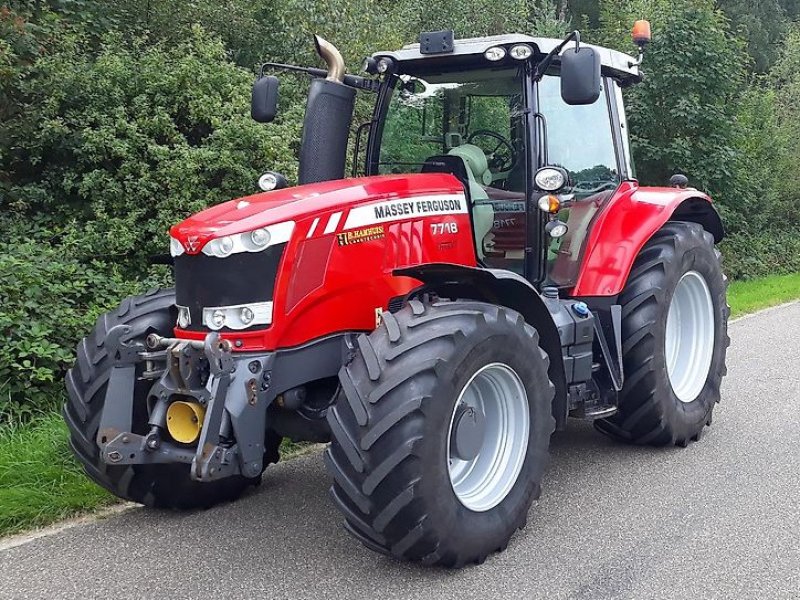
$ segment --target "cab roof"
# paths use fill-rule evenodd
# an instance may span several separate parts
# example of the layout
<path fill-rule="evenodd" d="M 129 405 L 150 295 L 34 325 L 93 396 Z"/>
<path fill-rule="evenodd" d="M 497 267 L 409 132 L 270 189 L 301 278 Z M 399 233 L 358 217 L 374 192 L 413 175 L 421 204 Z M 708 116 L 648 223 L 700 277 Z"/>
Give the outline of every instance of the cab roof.
<path fill-rule="evenodd" d="M 440 69 L 447 69 L 449 63 L 456 65 L 463 65 L 467 62 L 477 61 L 479 66 L 498 66 L 514 64 L 515 60 L 508 57 L 499 62 L 490 62 L 483 57 L 484 51 L 495 46 L 502 46 L 507 49 L 516 44 L 527 44 L 533 47 L 536 54 L 545 55 L 562 43 L 561 39 L 534 37 L 523 34 L 506 34 L 502 35 L 460 39 L 454 39 L 452 52 L 433 54 L 421 54 L 419 43 L 407 45 L 396 51 L 383 51 L 373 54 L 374 58 L 388 57 L 400 63 L 400 72 L 423 72 Z M 603 47 L 581 43 L 594 49 L 600 56 L 603 74 L 623 80 L 640 79 L 640 68 L 635 65 L 636 59 L 625 53 Z M 566 46 L 565 50 L 573 47 L 571 43 Z"/>

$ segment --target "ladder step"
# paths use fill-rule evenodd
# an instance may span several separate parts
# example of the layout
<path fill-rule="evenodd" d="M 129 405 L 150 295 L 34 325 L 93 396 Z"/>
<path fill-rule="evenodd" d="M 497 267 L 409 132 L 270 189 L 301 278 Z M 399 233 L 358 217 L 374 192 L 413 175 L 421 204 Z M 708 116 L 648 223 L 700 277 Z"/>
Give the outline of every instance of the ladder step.
<path fill-rule="evenodd" d="M 611 417 L 617 412 L 617 407 L 613 405 L 589 405 L 579 409 L 570 412 L 571 417 L 589 420 L 593 420 Z"/>

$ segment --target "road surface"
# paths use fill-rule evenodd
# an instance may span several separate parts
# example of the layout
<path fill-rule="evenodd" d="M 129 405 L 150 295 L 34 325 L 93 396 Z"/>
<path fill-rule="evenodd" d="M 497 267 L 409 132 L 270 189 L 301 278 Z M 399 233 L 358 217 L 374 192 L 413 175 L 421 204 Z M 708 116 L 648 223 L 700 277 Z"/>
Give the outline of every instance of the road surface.
<path fill-rule="evenodd" d="M 80 525 L 0 551 L 0 599 L 43 598 L 224 598 L 366 598 L 595 599 L 800 598 L 800 303 L 752 316 L 732 324 L 727 378 L 713 424 L 701 441 L 686 448 L 650 449 L 617 445 L 579 421 L 555 436 L 542 498 L 532 509 L 528 527 L 514 537 L 507 552 L 493 555 L 484 565 L 456 571 L 418 568 L 367 551 L 342 530 L 339 516 L 326 496 L 329 483 L 319 453 L 270 467 L 260 489 L 239 502 L 208 511 L 182 514 L 135 508 L 98 521 Z"/>

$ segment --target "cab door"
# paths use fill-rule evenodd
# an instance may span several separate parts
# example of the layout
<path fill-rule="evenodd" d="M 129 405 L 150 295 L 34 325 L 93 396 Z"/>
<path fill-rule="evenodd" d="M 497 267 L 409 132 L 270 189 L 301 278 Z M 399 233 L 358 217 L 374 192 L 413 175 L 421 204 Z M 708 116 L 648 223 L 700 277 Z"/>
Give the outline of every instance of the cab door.
<path fill-rule="evenodd" d="M 620 135 L 620 122 L 616 109 L 617 83 L 607 77 L 602 80 L 603 89 L 597 101 L 589 105 L 568 105 L 561 99 L 559 78 L 555 75 L 545 75 L 538 85 L 538 110 L 545 117 L 547 126 L 546 164 L 564 168 L 570 176 L 570 184 L 560 195 L 570 198 L 557 217 L 568 225 L 568 231 L 563 237 L 548 242 L 545 284 L 563 288 L 574 286 L 589 230 L 600 210 L 614 194 L 622 181 L 628 177 L 628 169 Z"/>

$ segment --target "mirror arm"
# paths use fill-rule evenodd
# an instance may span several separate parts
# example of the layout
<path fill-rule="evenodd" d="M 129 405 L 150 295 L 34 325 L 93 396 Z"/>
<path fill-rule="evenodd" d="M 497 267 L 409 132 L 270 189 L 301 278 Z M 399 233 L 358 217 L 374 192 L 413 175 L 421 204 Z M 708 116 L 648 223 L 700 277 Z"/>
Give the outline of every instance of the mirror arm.
<path fill-rule="evenodd" d="M 557 46 L 550 51 L 539 63 L 534 74 L 534 81 L 539 82 L 551 65 L 555 57 L 560 54 L 563 49 L 570 41 L 574 39 L 576 43 L 576 49 L 580 48 L 580 33 L 578 30 L 574 30 L 566 36 L 566 38 Z"/>
<path fill-rule="evenodd" d="M 314 77 L 319 77 L 323 78 L 327 77 L 327 70 L 319 68 L 298 66 L 288 64 L 267 62 L 262 64 L 259 70 L 259 78 L 263 77 L 265 69 L 269 68 L 304 73 Z M 354 75 L 346 74 L 344 77 L 343 83 L 348 86 L 354 88 L 372 92 L 377 92 L 381 83 L 377 80 L 374 80 Z"/>

